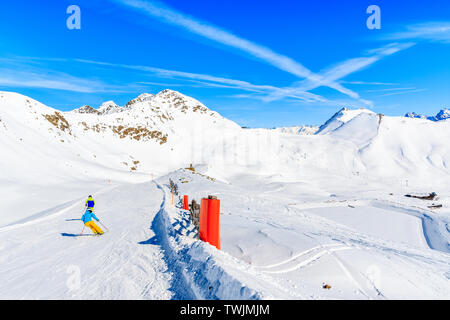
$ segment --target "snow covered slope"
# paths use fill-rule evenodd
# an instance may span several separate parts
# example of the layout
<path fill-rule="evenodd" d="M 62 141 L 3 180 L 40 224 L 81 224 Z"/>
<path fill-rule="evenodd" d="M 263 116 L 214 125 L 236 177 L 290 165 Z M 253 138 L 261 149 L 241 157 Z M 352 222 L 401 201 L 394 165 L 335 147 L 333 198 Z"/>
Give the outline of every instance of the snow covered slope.
<path fill-rule="evenodd" d="M 431 122 L 426 120 L 390 117 L 373 118 L 371 124 L 365 123 L 359 130 L 371 130 L 364 137 L 369 139 L 361 150 L 360 155 L 368 173 L 381 179 L 386 178 L 403 178 L 410 181 L 410 185 L 418 186 L 422 185 L 423 188 L 446 188 L 449 174 L 450 149 L 445 142 L 450 138 L 450 122 Z"/>
<path fill-rule="evenodd" d="M 432 122 L 426 120 L 383 116 L 366 109 L 351 110 L 343 108 L 322 126 L 315 135 L 301 134 L 286 134 L 289 130 L 242 129 L 235 123 L 222 117 L 194 99 L 170 90 L 165 90 L 155 95 L 143 94 L 121 107 L 111 101 L 103 103 L 97 110 L 88 106 L 69 112 L 60 112 L 19 94 L 0 92 L 0 147 L 6 151 L 0 162 L 5 171 L 0 178 L 0 190 L 8 201 L 0 203 L 0 225 L 10 223 L 84 195 L 86 188 L 96 190 L 113 183 L 145 181 L 191 164 L 204 165 L 217 177 L 225 181 L 234 175 L 243 172 L 265 175 L 282 175 L 296 181 L 306 171 L 313 177 L 336 175 L 343 177 L 362 176 L 388 185 L 408 180 L 410 186 L 438 189 L 446 188 L 449 172 L 450 149 L 445 142 L 450 135 L 450 127 L 446 121 Z"/>
<path fill-rule="evenodd" d="M 327 121 L 323 125 L 318 128 L 317 134 L 325 134 L 334 130 L 340 127 L 357 116 L 361 114 L 374 114 L 373 112 L 367 109 L 361 108 L 362 109 L 353 110 L 346 108 L 342 108 Z"/>
<path fill-rule="evenodd" d="M 99 238 L 77 235 L 81 230 L 80 213 L 83 202 L 76 200 L 25 222 L 0 229 L 0 297 L 6 299 L 368 299 L 448 299 L 450 295 L 449 253 L 430 249 L 429 238 L 442 239 L 436 228 L 423 229 L 421 219 L 429 219 L 429 223 L 439 223 L 439 216 L 425 209 L 416 208 L 417 203 L 398 194 L 390 196 L 378 189 L 375 200 L 373 191 L 354 191 L 343 185 L 334 189 L 341 195 L 330 198 L 323 181 L 284 183 L 276 177 L 264 180 L 254 175 L 240 175 L 228 183 L 217 181 L 197 172 L 179 170 L 151 182 L 108 187 L 95 194 L 98 205 L 96 212 L 109 231 Z M 187 213 L 180 209 L 178 196 L 171 204 L 169 178 L 177 184 L 180 192 L 198 200 L 209 194 L 216 194 L 221 200 L 221 232 L 222 252 L 200 241 Z M 321 184 L 321 192 L 313 188 L 314 183 Z M 324 284 L 331 285 L 331 290 L 322 289 Z M 247 185 L 259 186 L 250 190 Z"/>
<path fill-rule="evenodd" d="M 267 299 L 272 298 L 343 299 L 450 298 L 450 171 L 449 122 L 378 115 L 368 110 L 341 110 L 322 126 L 317 134 L 300 134 L 286 130 L 244 129 L 193 99 L 171 90 L 165 90 L 155 95 L 143 94 L 121 107 L 109 100 L 96 109 L 86 106 L 70 112 L 60 112 L 19 94 L 0 92 L 0 167 L 0 298 L 211 299 Z M 198 200 L 211 193 L 222 200 L 222 252 L 196 240 L 188 215 L 170 202 L 169 178 L 177 182 L 180 192 Z M 100 238 L 76 237 L 82 226 L 79 220 L 87 194 L 93 194 L 97 201 L 97 214 L 111 231 Z M 430 202 L 404 197 L 405 192 L 437 193 L 439 198 Z M 81 284 L 76 286 L 70 281 L 73 270 L 81 271 Z M 430 204 L 443 204 L 442 209 L 430 210 Z M 196 171 L 178 170 L 192 164 Z M 97 253 L 95 258 L 85 256 L 92 250 Z M 332 285 L 330 290 L 322 289 L 324 282 Z"/>
<path fill-rule="evenodd" d="M 9 201 L 2 201 L 0 205 L 0 225 L 7 224 L 43 210 L 51 206 L 56 206 L 83 195 L 86 189 L 95 190 L 115 182 L 145 181 L 188 164 L 195 146 L 201 147 L 205 136 L 208 143 L 214 144 L 225 132 L 237 132 L 241 130 L 239 126 L 207 108 L 198 101 L 171 90 L 165 90 L 156 95 L 143 94 L 123 107 L 119 107 L 111 102 L 104 103 L 99 110 L 86 106 L 71 112 L 61 112 L 46 106 L 30 98 L 14 93 L 0 92 L 0 149 L 4 150 L 0 163 L 3 170 L 0 180 L 0 194 Z"/>
<path fill-rule="evenodd" d="M 179 185 L 181 195 L 186 194 L 198 200 L 207 194 L 217 195 L 221 200 L 221 227 L 222 251 L 207 255 L 215 260 L 218 266 L 235 275 L 234 279 L 243 279 L 235 269 L 247 272 L 246 284 L 263 298 L 304 299 L 395 299 L 403 298 L 446 299 L 450 297 L 449 251 L 431 250 L 430 246 L 438 248 L 440 241 L 447 244 L 449 239 L 445 226 L 450 220 L 420 207 L 420 203 L 401 196 L 400 188 L 396 188 L 392 197 L 382 190 L 363 190 L 364 181 L 353 181 L 355 189 L 348 189 L 348 184 L 333 188 L 339 195 L 330 197 L 325 180 L 307 181 L 292 183 L 281 182 L 279 176 L 265 179 L 252 175 L 239 175 L 227 184 L 217 181 L 212 181 L 198 174 L 182 169 L 161 179 L 165 181 L 169 177 Z M 168 214 L 176 227 L 178 236 L 191 237 L 189 222 L 181 222 L 183 215 L 182 210 L 171 209 L 169 204 Z M 326 283 L 333 287 L 328 291 L 321 287 Z M 319 190 L 314 189 L 313 185 L 320 185 Z M 429 228 L 424 227 L 428 222 Z"/>
<path fill-rule="evenodd" d="M 173 297 L 170 291 L 170 275 L 167 271 L 168 266 L 162 258 L 164 254 L 159 247 L 140 244 L 156 235 L 150 228 L 151 218 L 159 209 L 163 195 L 152 183 L 128 185 L 124 187 L 109 187 L 96 194 L 97 214 L 111 231 L 100 238 L 89 236 L 77 237 L 83 226 L 80 220 L 83 202 L 74 200 L 61 207 L 50 210 L 45 216 L 35 217 L 23 223 L 0 229 L 0 272 L 1 276 L 0 295 L 1 299 L 169 299 Z"/>

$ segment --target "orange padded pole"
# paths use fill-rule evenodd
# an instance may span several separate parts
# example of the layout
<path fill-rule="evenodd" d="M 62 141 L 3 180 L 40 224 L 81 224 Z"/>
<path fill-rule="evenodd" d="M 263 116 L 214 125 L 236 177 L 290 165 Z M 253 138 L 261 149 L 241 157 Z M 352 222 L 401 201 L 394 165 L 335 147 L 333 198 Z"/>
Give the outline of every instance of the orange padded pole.
<path fill-rule="evenodd" d="M 208 225 L 207 221 L 208 217 L 208 199 L 204 198 L 201 200 L 200 213 L 199 236 L 202 241 L 207 242 L 208 240 Z"/>
<path fill-rule="evenodd" d="M 216 199 L 208 199 L 207 222 L 207 241 L 218 249 L 221 250 L 220 239 L 220 200 Z"/>
<path fill-rule="evenodd" d="M 185 210 L 189 210 L 188 196 L 186 195 L 184 195 L 183 202 L 183 209 Z"/>

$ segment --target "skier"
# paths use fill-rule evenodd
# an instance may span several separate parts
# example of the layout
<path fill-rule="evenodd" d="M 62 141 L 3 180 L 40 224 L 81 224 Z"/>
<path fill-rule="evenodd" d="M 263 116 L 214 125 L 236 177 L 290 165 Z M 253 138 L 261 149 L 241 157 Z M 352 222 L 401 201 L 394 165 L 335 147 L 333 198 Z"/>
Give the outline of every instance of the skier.
<path fill-rule="evenodd" d="M 92 219 L 93 218 L 98 221 L 100 221 L 93 212 L 92 209 L 87 209 L 81 219 L 83 221 L 84 225 L 90 228 L 94 234 L 99 235 L 103 234 L 104 232 L 96 225 Z M 81 233 L 82 234 L 83 234 L 84 228 L 84 226 Z"/>
<path fill-rule="evenodd" d="M 92 211 L 95 205 L 95 202 L 93 198 L 92 199 L 92 195 L 89 195 L 88 198 L 85 203 L 85 206 L 87 210 L 91 210 Z"/>

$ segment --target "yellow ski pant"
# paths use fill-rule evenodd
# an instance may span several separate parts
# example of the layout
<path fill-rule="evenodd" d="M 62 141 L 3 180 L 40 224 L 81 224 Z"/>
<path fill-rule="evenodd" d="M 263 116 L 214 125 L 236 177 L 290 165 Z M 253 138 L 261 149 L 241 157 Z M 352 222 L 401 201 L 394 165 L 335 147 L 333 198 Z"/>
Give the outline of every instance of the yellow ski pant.
<path fill-rule="evenodd" d="M 94 234 L 103 234 L 103 231 L 92 221 L 88 221 L 90 222 L 86 222 L 85 225 L 86 226 L 90 228 Z"/>

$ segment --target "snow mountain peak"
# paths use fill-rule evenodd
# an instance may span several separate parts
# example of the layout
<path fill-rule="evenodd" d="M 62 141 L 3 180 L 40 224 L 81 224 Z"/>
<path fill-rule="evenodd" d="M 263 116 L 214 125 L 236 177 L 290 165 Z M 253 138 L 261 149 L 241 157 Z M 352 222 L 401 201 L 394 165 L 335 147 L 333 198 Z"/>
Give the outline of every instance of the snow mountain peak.
<path fill-rule="evenodd" d="M 169 149 L 191 138 L 195 130 L 201 129 L 206 136 L 219 136 L 223 131 L 233 132 L 241 128 L 237 124 L 210 110 L 199 101 L 172 90 L 165 90 L 155 95 L 146 93 L 140 95 L 123 106 L 118 105 L 112 101 L 106 101 L 97 109 L 87 105 L 71 111 L 65 112 L 48 107 L 30 98 L 19 94 L 4 92 L 0 94 L 0 129 L 7 131 L 8 139 L 22 139 L 27 136 L 26 140 L 33 144 L 33 136 L 41 137 L 46 145 L 50 146 L 55 143 L 62 146 L 53 146 L 55 150 L 69 144 L 73 146 L 81 145 L 71 151 L 77 155 L 86 141 L 90 141 L 100 145 L 108 146 L 115 145 L 128 151 L 120 151 L 130 154 L 139 154 L 134 149 L 143 147 L 143 142 L 149 149 L 164 145 L 170 145 Z M 122 161 L 128 165 L 129 161 Z"/>
<path fill-rule="evenodd" d="M 439 122 L 439 120 L 445 120 L 449 118 L 450 118 L 450 110 L 446 108 L 445 108 L 441 110 L 440 111 L 436 116 L 436 118 Z"/>
<path fill-rule="evenodd" d="M 77 109 L 73 110 L 73 112 L 81 114 L 100 114 L 100 112 L 92 107 L 87 105 L 85 105 Z"/>
<path fill-rule="evenodd" d="M 366 108 L 352 109 L 345 107 L 343 107 L 321 126 L 320 127 L 316 134 L 325 134 L 335 130 L 356 117 L 362 114 L 370 114 L 375 115 L 374 112 Z"/>
<path fill-rule="evenodd" d="M 405 114 L 405 117 L 409 118 L 413 118 L 424 119 L 429 120 L 435 122 L 442 121 L 450 118 L 450 109 L 446 108 L 444 108 L 439 111 L 436 116 L 428 116 L 420 114 L 418 114 L 414 112 L 412 112 Z"/>
<path fill-rule="evenodd" d="M 102 103 L 102 105 L 98 108 L 98 112 L 101 114 L 109 114 L 114 113 L 119 111 L 120 106 L 119 106 L 113 101 L 109 101 Z"/>

